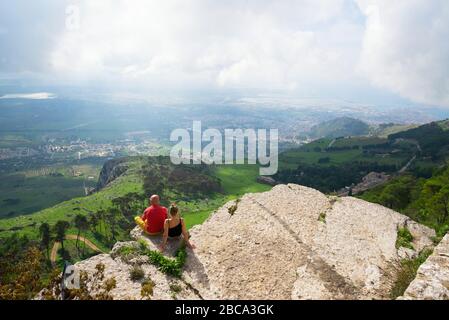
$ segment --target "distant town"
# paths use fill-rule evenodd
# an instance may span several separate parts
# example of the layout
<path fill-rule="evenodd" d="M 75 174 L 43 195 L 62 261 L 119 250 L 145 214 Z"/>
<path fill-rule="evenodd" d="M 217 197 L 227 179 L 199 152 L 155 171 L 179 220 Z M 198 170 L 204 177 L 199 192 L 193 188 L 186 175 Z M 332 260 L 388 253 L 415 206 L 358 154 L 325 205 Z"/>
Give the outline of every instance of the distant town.
<path fill-rule="evenodd" d="M 79 139 L 68 141 L 64 140 L 52 139 L 40 145 L 29 147 L 16 147 L 0 148 L 0 172 L 4 173 L 7 172 L 27 169 L 44 164 L 48 164 L 54 162 L 71 162 L 94 158 L 113 158 L 123 156 L 154 155 L 158 155 L 167 154 L 168 148 L 163 146 L 152 139 L 124 139 L 109 143 L 93 143 L 87 140 Z"/>

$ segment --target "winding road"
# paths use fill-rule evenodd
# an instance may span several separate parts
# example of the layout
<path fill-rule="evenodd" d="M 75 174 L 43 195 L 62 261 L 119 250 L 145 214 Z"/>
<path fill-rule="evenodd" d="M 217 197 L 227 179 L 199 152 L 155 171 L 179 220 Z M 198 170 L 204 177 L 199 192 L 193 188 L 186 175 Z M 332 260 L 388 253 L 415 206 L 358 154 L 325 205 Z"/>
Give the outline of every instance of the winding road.
<path fill-rule="evenodd" d="M 327 148 L 331 148 L 336 141 L 337 141 L 337 139 L 334 139 L 328 144 Z"/>
<path fill-rule="evenodd" d="M 57 257 L 58 251 L 61 245 L 60 242 L 55 242 L 52 248 L 51 254 L 50 256 L 50 260 L 53 266 L 55 266 Z M 79 242 L 83 242 L 89 247 L 93 250 L 97 252 L 103 253 L 104 252 L 93 243 L 89 240 L 81 236 L 79 238 Z M 75 240 L 77 239 L 77 235 L 66 235 L 66 240 Z"/>
<path fill-rule="evenodd" d="M 403 173 L 408 170 L 408 169 L 413 162 L 417 157 L 417 155 L 414 155 L 408 162 L 407 164 L 398 171 L 399 174 Z"/>

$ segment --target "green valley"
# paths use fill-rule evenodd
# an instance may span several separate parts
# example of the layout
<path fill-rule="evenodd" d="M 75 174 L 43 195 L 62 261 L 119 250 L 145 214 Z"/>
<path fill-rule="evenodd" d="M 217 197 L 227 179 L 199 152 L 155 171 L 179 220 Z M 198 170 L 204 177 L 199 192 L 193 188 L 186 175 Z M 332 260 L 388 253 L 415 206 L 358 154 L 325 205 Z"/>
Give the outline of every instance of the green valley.
<path fill-rule="evenodd" d="M 99 163 L 92 162 L 81 164 L 44 166 L 39 168 L 19 171 L 17 172 L 4 174 L 0 176 L 0 219 L 30 214 L 55 205 L 70 199 L 84 196 L 96 185 L 101 167 Z"/>
<path fill-rule="evenodd" d="M 87 216 L 92 222 L 95 215 L 99 216 L 96 226 L 90 225 L 89 229 L 84 231 L 83 235 L 105 251 L 118 240 L 124 240 L 128 238 L 129 231 L 134 225 L 133 218 L 146 208 L 148 195 L 154 193 L 161 194 L 163 205 L 168 205 L 173 202 L 177 202 L 189 228 L 202 222 L 216 209 L 228 201 L 236 198 L 248 192 L 259 192 L 269 190 L 269 186 L 257 183 L 258 167 L 249 165 L 221 166 L 182 166 L 178 167 L 171 164 L 168 158 L 162 157 L 131 157 L 124 159 L 127 170 L 101 190 L 86 197 L 75 198 L 61 203 L 55 206 L 29 215 L 0 220 L 0 238 L 5 238 L 15 234 L 38 240 L 39 236 L 39 226 L 43 223 L 47 223 L 52 226 L 62 220 L 72 222 L 66 234 L 76 234 L 77 230 L 72 221 L 78 215 Z M 117 226 L 111 230 L 111 220 Z M 115 217 L 110 216 L 111 211 L 116 213 Z"/>

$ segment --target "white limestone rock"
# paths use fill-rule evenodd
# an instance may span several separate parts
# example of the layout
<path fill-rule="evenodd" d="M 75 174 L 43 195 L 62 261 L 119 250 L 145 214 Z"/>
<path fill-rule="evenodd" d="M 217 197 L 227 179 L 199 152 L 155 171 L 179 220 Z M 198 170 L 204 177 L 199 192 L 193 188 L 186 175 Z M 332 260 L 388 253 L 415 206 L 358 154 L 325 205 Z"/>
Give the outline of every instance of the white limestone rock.
<path fill-rule="evenodd" d="M 433 254 L 422 264 L 418 270 L 416 278 L 412 282 L 407 289 L 404 294 L 400 299 L 409 300 L 449 300 L 449 234 L 447 234 L 434 250 Z"/>

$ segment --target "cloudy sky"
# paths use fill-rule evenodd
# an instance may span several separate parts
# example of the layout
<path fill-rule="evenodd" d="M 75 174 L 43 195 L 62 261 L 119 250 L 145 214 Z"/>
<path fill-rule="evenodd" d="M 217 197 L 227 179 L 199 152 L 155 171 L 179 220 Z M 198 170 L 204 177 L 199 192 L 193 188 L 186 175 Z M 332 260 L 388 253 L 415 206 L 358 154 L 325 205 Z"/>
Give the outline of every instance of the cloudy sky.
<path fill-rule="evenodd" d="M 18 0 L 12 1 L 0 0 L 0 83 L 6 83 L 11 79 L 31 79 L 49 84 L 80 85 L 101 84 L 107 87 L 122 86 L 145 89 L 221 91 L 232 90 L 250 90 L 261 93 L 274 91 L 292 95 L 316 96 L 343 92 L 348 100 L 354 96 L 379 94 L 425 105 L 449 106 L 449 0 L 263 0 L 132 0 Z"/>

